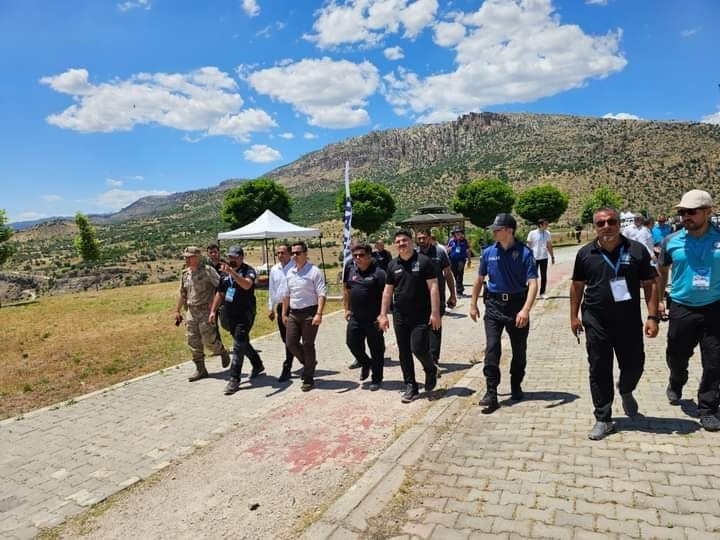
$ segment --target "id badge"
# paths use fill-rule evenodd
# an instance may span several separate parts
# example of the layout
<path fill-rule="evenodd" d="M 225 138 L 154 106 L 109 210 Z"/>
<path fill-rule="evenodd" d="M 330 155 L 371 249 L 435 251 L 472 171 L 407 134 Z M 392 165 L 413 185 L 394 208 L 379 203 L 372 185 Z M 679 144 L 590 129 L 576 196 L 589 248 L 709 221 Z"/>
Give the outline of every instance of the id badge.
<path fill-rule="evenodd" d="M 230 287 L 226 290 L 225 297 L 225 301 L 228 302 L 232 302 L 234 298 L 235 292 L 235 287 Z"/>
<path fill-rule="evenodd" d="M 709 268 L 702 268 L 696 269 L 696 273 L 692 277 L 692 289 L 697 290 L 708 290 L 710 286 L 711 269 Z"/>
<path fill-rule="evenodd" d="M 628 289 L 626 279 L 622 277 L 610 281 L 611 291 L 612 289 L 613 298 L 615 302 L 619 302 L 631 300 L 631 296 Z"/>

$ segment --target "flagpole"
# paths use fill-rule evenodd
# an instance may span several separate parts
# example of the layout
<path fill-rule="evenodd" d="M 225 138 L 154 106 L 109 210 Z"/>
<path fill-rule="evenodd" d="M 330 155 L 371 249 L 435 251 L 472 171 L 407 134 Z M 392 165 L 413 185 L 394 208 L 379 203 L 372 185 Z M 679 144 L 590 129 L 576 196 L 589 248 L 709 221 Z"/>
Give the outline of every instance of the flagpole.
<path fill-rule="evenodd" d="M 344 277 L 346 264 L 351 255 L 350 250 L 352 218 L 352 203 L 350 193 L 349 168 L 349 160 L 346 160 L 345 165 L 345 175 L 344 173 L 345 191 L 344 220 L 343 231 L 343 256 L 342 277 Z"/>

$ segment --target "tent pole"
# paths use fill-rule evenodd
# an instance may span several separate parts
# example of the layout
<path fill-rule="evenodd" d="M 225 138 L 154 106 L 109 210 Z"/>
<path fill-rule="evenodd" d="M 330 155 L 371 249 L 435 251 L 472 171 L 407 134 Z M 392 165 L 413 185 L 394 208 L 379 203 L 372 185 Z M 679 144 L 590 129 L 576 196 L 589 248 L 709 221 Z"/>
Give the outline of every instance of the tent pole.
<path fill-rule="evenodd" d="M 320 247 L 321 260 L 322 266 L 324 279 L 327 287 L 327 280 L 325 264 L 324 257 L 322 237 L 321 231 L 319 235 Z"/>

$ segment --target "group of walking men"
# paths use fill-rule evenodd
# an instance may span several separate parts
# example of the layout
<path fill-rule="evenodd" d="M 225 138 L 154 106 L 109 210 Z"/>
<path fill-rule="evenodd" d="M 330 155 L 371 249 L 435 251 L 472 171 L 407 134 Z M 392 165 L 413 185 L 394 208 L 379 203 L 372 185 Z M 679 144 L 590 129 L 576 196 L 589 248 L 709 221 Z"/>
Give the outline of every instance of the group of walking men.
<path fill-rule="evenodd" d="M 666 359 L 670 373 L 666 394 L 670 404 L 679 404 L 688 376 L 688 364 L 694 348 L 700 344 L 702 374 L 697 397 L 700 425 L 708 431 L 720 431 L 720 230 L 711 224 L 713 200 L 706 191 L 690 190 L 675 207 L 684 228 L 665 236 L 656 257 L 642 244 L 621 234 L 619 212 L 612 208 L 599 208 L 592 217 L 596 237 L 578 251 L 574 262 L 570 292 L 570 328 L 579 341 L 585 333 L 595 422 L 588 438 L 598 440 L 613 432 L 612 405 L 614 397 L 613 358 L 617 358 L 620 373 L 617 385 L 625 414 L 633 418 L 640 410 L 633 393 L 643 373 L 645 358 L 643 338 L 657 336 L 660 321 L 669 318 Z M 385 348 L 383 333 L 388 329 L 391 310 L 403 380 L 402 402 L 411 402 L 420 394 L 413 357 L 418 359 L 424 372 L 424 391 L 431 392 L 437 384 L 444 306 L 454 307 L 462 288 L 456 280 L 470 259 L 466 248 L 461 270 L 452 255 L 459 241 L 465 241 L 461 231 L 455 231 L 446 251 L 434 242 L 429 230 L 417 230 L 414 248 L 412 235 L 403 229 L 394 235 L 396 258 L 391 258 L 380 241 L 373 252 L 368 244 L 354 243 L 348 268 L 343 273 L 343 300 L 347 324 L 346 343 L 353 355 L 362 381 L 370 377 L 369 389 L 376 390 L 382 386 Z M 512 215 L 503 213 L 489 226 L 494 241 L 483 250 L 471 295 L 469 314 L 474 322 L 479 318 L 478 299 L 483 298 L 486 345 L 483 368 L 487 388 L 480 402 L 486 415 L 498 409 L 502 332 L 507 332 L 511 343 L 510 384 L 512 401 L 524 400 L 522 385 L 526 369 L 530 311 L 537 297 L 544 298 L 547 280 L 547 262 L 555 259 L 546 220 L 542 220 L 524 243 L 515 238 L 517 224 Z M 254 283 L 255 271 L 242 262 L 242 249 L 234 245 L 218 269 L 199 265 L 200 248 L 188 247 L 176 317 L 179 325 L 183 305 L 188 308 L 188 340 L 197 368 L 190 381 L 205 377 L 203 343 L 221 357 L 223 365 L 232 364 L 226 394 L 238 389 L 243 356 L 248 355 L 253 366 L 251 378 L 263 373 L 264 365 L 247 339 L 255 317 Z M 307 260 L 307 246 L 303 242 L 277 248 L 278 263 L 269 272 L 268 317 L 276 320 L 286 348 L 280 382 L 290 379 L 293 356 L 303 365 L 302 391 L 313 389 L 316 358 L 314 342 L 322 320 L 326 291 L 322 272 Z M 214 320 L 221 305 L 225 328 L 233 335 L 233 355 L 228 355 L 219 339 Z M 672 268 L 669 311 L 662 298 Z M 641 289 L 646 303 L 647 319 L 643 324 L 641 312 Z"/>

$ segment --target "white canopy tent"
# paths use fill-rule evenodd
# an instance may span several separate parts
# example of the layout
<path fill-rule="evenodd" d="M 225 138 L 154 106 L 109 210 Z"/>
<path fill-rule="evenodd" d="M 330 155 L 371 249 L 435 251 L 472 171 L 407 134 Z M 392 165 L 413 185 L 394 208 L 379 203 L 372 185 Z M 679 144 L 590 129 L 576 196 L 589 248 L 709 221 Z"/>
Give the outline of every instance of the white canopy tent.
<path fill-rule="evenodd" d="M 269 208 L 254 221 L 244 226 L 234 230 L 220 233 L 217 235 L 218 240 L 259 240 L 264 241 L 265 251 L 265 262 L 269 268 L 267 241 L 269 239 L 301 238 L 314 237 L 323 238 L 320 229 L 302 227 L 284 220 L 275 214 Z M 321 241 L 320 245 L 321 255 L 321 260 L 324 264 L 324 259 Z"/>

